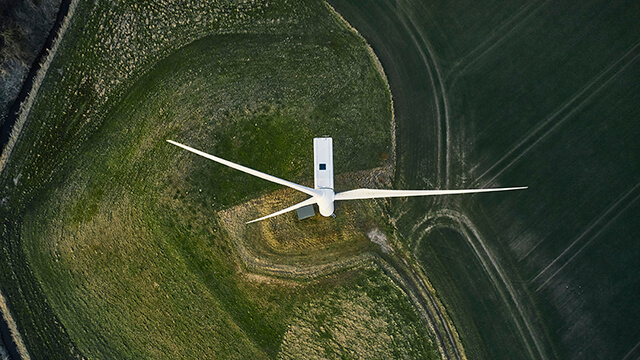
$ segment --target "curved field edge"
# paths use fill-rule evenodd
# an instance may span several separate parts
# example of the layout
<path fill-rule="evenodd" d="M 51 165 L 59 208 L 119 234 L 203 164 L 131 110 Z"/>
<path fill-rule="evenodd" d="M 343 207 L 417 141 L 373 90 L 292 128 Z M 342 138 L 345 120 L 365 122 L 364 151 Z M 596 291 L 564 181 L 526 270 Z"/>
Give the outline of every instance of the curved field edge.
<path fill-rule="evenodd" d="M 416 240 L 413 250 L 417 258 L 423 261 L 425 254 L 436 249 L 447 257 L 447 261 L 433 261 L 424 265 L 430 273 L 434 271 L 444 272 L 442 268 L 447 268 L 446 279 L 434 279 L 450 307 L 458 309 L 453 315 L 457 322 L 467 322 L 462 325 L 466 330 L 465 334 L 473 339 L 471 343 L 481 345 L 481 350 L 474 348 L 474 352 L 488 352 L 493 345 L 493 338 L 480 331 L 477 323 L 469 322 L 471 318 L 465 312 L 479 312 L 488 313 L 492 307 L 504 306 L 513 322 L 494 323 L 492 332 L 501 334 L 500 339 L 513 344 L 518 343 L 525 348 L 531 358 L 545 358 L 543 346 L 530 319 L 534 317 L 531 307 L 521 300 L 522 295 L 497 260 L 496 255 L 470 219 L 466 216 L 453 210 L 442 209 L 426 215 L 423 220 L 414 226 Z M 483 300 L 481 306 L 467 300 L 451 291 L 449 283 L 472 288 L 483 288 L 483 291 L 492 295 Z M 463 258 L 465 250 L 470 250 L 478 264 L 462 263 L 456 257 Z M 470 283 L 466 277 L 474 273 L 483 274 L 486 278 L 478 276 Z M 518 352 L 514 352 L 513 356 L 518 356 Z"/>
<path fill-rule="evenodd" d="M 15 196 L 13 196 L 9 197 L 7 209 L 10 209 L 14 211 L 14 215 L 20 215 L 15 217 L 14 219 L 22 218 L 20 214 L 22 212 L 20 209 L 21 205 L 25 204 L 34 204 L 30 202 L 35 200 L 33 199 L 42 199 L 46 196 L 42 194 L 50 195 L 49 191 L 56 191 L 54 190 L 47 190 L 43 192 L 38 193 L 37 196 L 34 194 L 36 186 L 33 186 L 34 183 L 38 184 L 49 183 L 49 180 L 55 184 L 63 183 L 66 179 L 62 178 L 60 174 L 54 174 L 53 179 L 49 179 L 52 175 L 46 170 L 50 164 L 44 166 L 36 163 L 34 167 L 35 171 L 33 169 L 23 168 L 20 171 L 12 173 L 17 176 L 9 178 L 6 174 L 8 173 L 2 173 L 5 180 L 9 179 L 14 185 L 14 189 L 18 189 L 22 190 L 27 189 L 28 191 L 21 194 L 19 190 L 14 190 L 11 194 Z M 84 195 L 89 197 L 87 198 L 80 199 L 80 206 L 70 210 L 72 212 L 68 215 L 72 223 L 76 223 L 76 225 L 84 223 L 91 222 L 91 218 L 94 216 L 99 216 L 104 215 L 95 209 L 95 200 L 92 204 L 92 200 L 98 199 L 104 196 L 106 198 L 105 201 L 110 201 L 115 200 L 112 198 L 108 198 L 109 194 L 105 195 L 103 192 L 101 195 L 100 191 L 94 191 L 97 189 L 87 188 L 89 189 L 83 188 L 81 183 L 80 187 L 72 190 L 79 190 L 80 192 L 86 194 Z M 92 119 L 94 122 L 96 119 L 89 116 L 86 114 L 92 114 L 94 115 L 105 110 L 90 101 L 84 103 L 80 103 L 81 107 L 80 107 L 78 116 L 74 116 L 75 119 L 79 119 L 84 117 L 87 123 L 91 123 Z M 274 113 L 270 113 L 271 109 L 262 108 L 260 109 L 256 108 L 254 109 L 247 109 L 250 111 L 254 111 L 258 114 L 253 114 L 255 118 L 260 118 L 265 121 L 269 120 L 263 117 L 263 115 L 279 118 L 277 117 L 282 117 L 286 118 L 290 114 Z M 51 149 L 48 150 L 48 153 L 40 153 L 36 150 L 34 155 L 33 148 L 37 149 L 37 146 L 44 143 L 46 145 L 56 147 L 61 145 L 55 144 L 48 144 L 41 139 L 40 142 L 34 142 L 35 146 L 31 149 L 31 156 L 36 155 L 35 158 L 49 158 L 47 157 L 57 158 L 51 154 Z M 134 152 L 127 154 L 122 154 L 123 158 L 114 160 L 109 166 L 114 166 L 119 164 L 118 160 L 128 160 L 135 159 L 136 155 L 140 155 Z M 184 191 L 182 194 L 170 193 L 169 196 L 175 199 L 178 198 L 184 199 L 184 194 L 189 194 L 189 190 L 195 190 L 195 188 L 188 189 L 183 189 Z M 64 161 L 57 159 L 58 165 L 67 166 L 70 161 L 67 161 L 70 159 L 64 159 L 65 155 L 65 152 L 60 152 L 60 148 L 58 148 L 59 155 L 63 157 Z M 186 232 L 190 231 L 189 226 L 194 224 L 179 224 L 175 230 Z M 246 112 L 247 110 L 245 107 L 244 109 L 235 109 L 227 114 L 227 116 L 236 117 L 241 112 L 237 110 L 242 110 L 242 112 Z M 49 343 L 44 345 L 52 349 L 58 350 L 53 352 L 53 354 L 58 355 L 62 354 L 62 352 L 58 351 L 62 349 L 59 348 L 55 349 L 57 345 Z M 371 162 L 367 164 L 368 163 L 355 164 L 354 168 L 358 169 L 358 166 L 365 167 L 365 168 L 371 166 L 371 163 L 375 163 L 381 160 L 376 159 Z M 128 270 L 134 272 L 132 273 L 140 276 L 144 269 L 134 267 Z M 40 222 L 44 220 L 42 218 L 37 216 L 33 217 L 35 215 L 29 215 L 28 217 L 30 221 Z M 118 230 L 117 229 L 104 229 L 99 231 L 104 231 L 111 236 L 117 236 L 117 232 L 115 232 L 115 235 L 113 230 Z M 72 246 L 63 250 L 68 251 L 65 255 L 74 257 L 69 252 L 73 253 L 75 249 Z M 389 149 L 386 150 L 382 149 L 383 151 L 371 152 L 381 156 L 381 158 L 385 158 L 384 153 L 385 152 L 389 151 Z M 181 251 L 189 251 L 189 247 L 195 245 L 191 244 L 182 244 L 182 248 Z M 126 197 L 119 199 L 114 199 L 121 203 L 124 202 L 131 201 L 133 199 Z M 270 346 L 267 346 L 267 348 L 271 349 L 267 351 L 273 356 L 273 346 L 276 342 L 272 341 Z M 93 256 L 100 257 L 105 254 L 98 255 L 98 249 L 96 248 L 94 249 L 82 249 L 85 250 L 94 250 Z M 146 190 L 145 188 L 146 184 L 142 184 L 140 188 L 126 189 L 128 190 L 132 190 L 135 192 L 137 190 Z M 125 352 L 130 350 L 126 349 L 116 348 L 110 349 L 115 353 L 121 351 Z M 254 313 L 249 315 L 242 315 L 245 316 L 249 316 L 250 318 L 244 320 L 249 321 L 249 320 L 253 321 L 255 320 L 254 316 L 258 316 Z M 266 191 L 264 188 L 260 188 L 260 186 L 254 184 L 256 188 L 255 192 L 259 192 Z M 32 234 L 35 228 L 24 227 L 23 229 Z M 63 127 L 63 130 L 67 131 L 73 129 L 73 123 L 68 124 L 71 128 L 67 127 Z M 131 217 L 132 216 L 135 218 L 139 214 L 133 214 L 125 212 L 123 215 Z M 359 145 L 357 142 L 354 144 L 356 149 L 360 146 L 360 148 L 365 148 L 366 150 L 366 145 Z M 285 171 L 295 173 L 295 169 L 284 167 Z M 171 353 L 171 351 L 175 351 L 175 349 L 161 348 L 162 350 Z M 220 135 L 221 140 L 225 140 L 229 141 L 229 136 L 224 137 L 224 133 L 221 137 Z M 48 229 L 58 229 L 64 231 L 70 230 L 69 229 L 54 227 Z M 127 96 L 123 91 L 122 95 L 113 95 L 117 98 Z M 38 253 L 36 254 L 32 253 L 32 260 L 40 254 L 41 255 L 43 253 Z M 93 288 L 96 291 L 98 291 L 98 296 L 104 295 L 100 290 Z M 102 334 L 109 334 L 111 330 L 107 329 L 103 329 L 105 332 Z M 420 342 L 424 343 L 424 332 L 422 335 L 415 335 L 423 338 Z M 91 287 L 86 287 L 81 291 L 86 291 L 91 290 Z M 83 163 L 80 165 L 89 167 L 90 163 Z M 222 204 L 225 204 L 224 201 L 230 202 L 234 200 L 227 199 L 223 200 Z M 127 334 L 122 333 L 113 336 L 127 336 Z M 158 288 L 161 283 L 154 282 L 153 286 L 156 287 L 156 283 Z M 76 155 L 83 153 L 85 150 L 81 149 Z M 410 311 L 407 319 L 409 319 L 413 316 Z M 149 221 L 153 224 L 154 219 L 149 219 L 144 221 Z M 121 173 L 116 175 L 131 175 L 125 172 L 124 174 Z M 84 276 L 87 275 L 81 272 L 77 274 L 79 275 Z M 148 180 L 152 182 L 150 178 L 143 178 L 144 181 Z M 189 211 L 193 211 L 193 208 L 183 209 Z M 80 130 L 81 133 L 88 130 L 77 129 L 75 130 Z M 65 198 L 67 202 L 68 201 L 73 201 L 73 199 Z M 183 264 L 177 264 L 174 266 L 186 266 Z M 102 344 L 98 343 L 96 347 L 100 348 Z M 47 225 L 42 223 L 37 226 L 45 226 Z M 100 116 L 97 116 L 98 120 L 97 122 L 101 122 L 100 120 Z M 194 204 L 195 208 L 202 204 Z M 131 218 L 125 218 L 124 221 L 131 220 Z M 221 319 L 222 323 L 229 320 Z M 53 126 L 53 129 L 60 129 L 56 126 Z M 134 197 L 133 201 L 140 201 L 140 199 L 135 199 Z M 224 246 L 219 250 L 225 251 Z M 84 203 L 84 200 L 89 200 L 88 203 Z M 116 88 L 119 83 L 116 80 Z M 177 182 L 184 179 L 176 179 Z M 231 276 L 228 272 L 225 276 Z M 137 129 L 140 130 L 149 130 L 148 128 L 146 129 Z M 44 205 L 40 204 L 41 207 L 47 207 Z M 263 291 L 263 290 L 254 290 L 258 292 Z M 111 215 L 107 214 L 105 215 L 110 216 L 114 214 L 112 212 Z M 248 131 L 248 129 L 239 129 L 242 130 Z M 11 235 L 16 235 L 17 232 L 15 232 Z M 225 253 L 228 254 L 228 247 Z M 90 141 L 95 140 L 90 137 Z M 181 226 L 186 225 L 186 229 Z M 81 269 L 75 269 L 75 271 L 79 271 Z M 208 275 L 201 275 L 204 276 L 211 276 L 210 274 Z M 78 147 L 78 145 L 75 145 L 71 147 L 73 148 L 74 146 Z M 127 205 L 123 208 L 129 208 Z M 73 225 L 71 231 L 74 231 Z M 109 249 L 112 251 L 115 249 L 111 248 Z M 95 311 L 101 311 L 99 308 Z M 108 324 L 103 324 L 104 326 L 108 326 Z M 385 112 L 383 111 L 380 113 L 385 114 Z M 148 254 L 139 254 L 142 255 L 150 255 Z M 109 261 L 113 260 L 113 258 L 110 258 Z M 257 350 L 259 355 L 260 351 L 261 350 Z M 40 246 L 44 244 L 36 244 Z M 211 265 L 207 263 L 203 265 Z M 82 144 L 82 141 L 77 142 Z M 65 144 L 64 143 L 62 147 L 63 149 Z M 203 244 L 198 244 L 199 247 Z M 56 250 L 53 250 L 54 255 Z M 141 260 L 145 257 L 140 257 Z M 74 290 L 72 289 L 68 289 L 69 291 Z M 125 152 L 129 150 L 126 148 Z M 107 180 L 114 180 L 112 178 Z M 81 182 L 85 180 L 82 178 Z M 17 240 L 15 237 L 13 241 Z M 201 266 L 204 264 L 197 264 Z M 53 321 L 56 322 L 55 317 Z M 67 143 L 66 146 L 70 146 Z M 159 160 L 154 158 L 153 160 Z M 73 166 L 69 167 L 73 169 Z M 124 255 L 121 252 L 120 255 Z M 207 282 L 207 279 L 203 280 Z M 151 351 L 148 348 L 147 351 Z M 55 165 L 56 161 L 53 162 Z M 76 183 L 74 186 L 79 184 Z M 174 254 L 168 254 L 171 255 L 176 255 Z M 234 291 L 232 290 L 227 290 L 228 291 Z M 384 117 L 388 118 L 389 117 L 383 116 Z M 109 185 L 114 185 L 110 183 Z M 18 194 L 21 196 L 16 196 Z M 84 331 L 88 329 L 83 329 Z M 272 130 L 276 131 L 277 129 Z M 51 274 L 46 275 L 50 276 Z M 64 69 L 62 72 L 64 73 Z M 7 230 L 5 227 L 5 231 Z M 57 249 L 58 251 L 61 249 Z M 290 304 L 287 306 L 291 306 Z M 420 330 L 420 332 L 424 330 Z M 265 290 L 264 291 L 269 292 Z"/>
<path fill-rule="evenodd" d="M 449 50 L 439 42 L 438 19 L 431 15 L 430 5 L 409 1 L 401 1 L 394 4 L 374 0 L 353 2 L 333 1 L 334 5 L 369 38 L 389 73 L 392 92 L 429 95 L 415 98 L 398 97 L 398 164 L 395 181 L 409 188 L 436 187 L 457 183 L 457 187 L 471 187 L 460 183 L 460 162 L 465 160 L 465 129 L 458 123 L 465 118 L 456 119 L 454 115 L 460 101 L 464 101 L 450 82 L 448 64 L 442 57 L 442 50 Z M 547 350 L 542 342 L 538 324 L 531 326 L 531 309 L 513 311 L 513 303 L 528 302 L 527 296 L 521 291 L 505 291 L 502 286 L 509 288 L 511 281 L 503 276 L 498 281 L 488 282 L 489 288 L 480 287 L 473 281 L 482 282 L 485 275 L 491 281 L 495 271 L 501 271 L 500 259 L 491 258 L 491 252 L 482 253 L 492 259 L 487 261 L 473 252 L 465 253 L 466 247 L 473 242 L 474 237 L 465 237 L 468 242 L 456 243 L 456 247 L 446 247 L 434 242 L 427 257 L 414 246 L 423 236 L 421 224 L 437 220 L 436 209 L 456 209 L 455 213 L 467 213 L 462 198 L 443 197 L 431 200 L 413 199 L 395 203 L 392 221 L 406 240 L 418 268 L 424 268 L 437 289 L 445 291 L 437 293 L 453 318 L 470 357 L 544 357 Z M 493 303 L 493 308 L 482 308 L 483 313 L 493 313 L 497 315 L 484 317 L 469 311 L 470 305 L 458 299 L 475 291 L 471 296 L 482 301 L 493 296 L 501 300 Z M 514 334 L 514 345 L 509 352 L 495 349 L 501 347 L 500 339 L 505 333 Z M 458 255 L 465 264 L 458 272 L 470 277 L 469 281 L 463 276 L 441 276 L 456 267 Z M 464 266 L 484 265 L 488 272 L 468 273 Z M 497 291 L 492 289 L 497 282 Z"/>

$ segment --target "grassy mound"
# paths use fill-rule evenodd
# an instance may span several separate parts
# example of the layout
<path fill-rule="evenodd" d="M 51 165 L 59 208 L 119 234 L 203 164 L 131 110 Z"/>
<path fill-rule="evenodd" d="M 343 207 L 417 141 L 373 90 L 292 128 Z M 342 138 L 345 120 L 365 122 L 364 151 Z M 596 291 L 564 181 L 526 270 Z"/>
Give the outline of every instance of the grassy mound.
<path fill-rule="evenodd" d="M 54 331 L 65 333 L 81 353 L 92 358 L 272 358 L 287 350 L 282 340 L 295 322 L 326 318 L 326 311 L 308 314 L 303 310 L 315 301 L 333 304 L 329 288 L 340 294 L 340 304 L 367 299 L 365 312 L 335 318 L 330 325 L 339 330 L 343 324 L 364 319 L 375 324 L 352 334 L 375 337 L 381 332 L 395 335 L 378 354 L 392 356 L 398 352 L 417 359 L 431 356 L 429 336 L 407 296 L 379 270 L 349 270 L 311 282 L 264 281 L 262 277 L 244 273 L 229 235 L 221 223 L 220 212 L 273 192 L 277 186 L 234 171 L 169 145 L 165 140 L 172 139 L 237 162 L 297 182 L 308 182 L 312 173 L 312 137 L 330 133 L 336 142 L 335 165 L 338 173 L 383 166 L 391 150 L 391 111 L 388 91 L 361 38 L 346 28 L 322 3 L 313 1 L 295 6 L 254 4 L 235 13 L 220 4 L 220 18 L 196 32 L 188 11 L 178 12 L 178 26 L 142 34 L 158 41 L 153 47 L 130 34 L 140 24 L 142 9 L 116 3 L 114 13 L 132 17 L 100 38 L 79 38 L 76 21 L 58 59 L 77 60 L 85 57 L 84 49 L 112 47 L 107 57 L 119 56 L 124 65 L 106 84 L 108 70 L 95 68 L 104 58 L 98 50 L 89 53 L 93 66 L 67 64 L 46 80 L 26 131 L 2 177 L 11 200 L 2 213 L 16 226 L 7 241 L 24 247 L 28 264 L 18 265 L 33 272 L 53 315 L 49 320 L 34 320 L 26 336 L 32 347 L 63 355 L 63 340 L 47 342 L 37 332 L 46 321 L 56 324 Z M 326 227 L 315 226 L 316 240 L 309 243 L 311 250 L 331 246 L 336 257 L 372 250 L 370 244 L 358 230 L 368 224 L 365 216 L 356 227 L 335 230 L 343 234 L 342 243 L 324 244 Z M 131 48 L 123 46 L 118 37 L 137 40 L 124 43 L 150 50 L 139 58 L 131 57 Z M 346 342 L 331 350 L 338 357 L 358 350 Z M 82 79 L 77 87 L 53 86 L 62 73 L 65 81 Z M 89 13 L 87 27 L 95 25 L 101 12 Z M 285 244 L 289 252 L 296 248 L 280 239 L 276 247 Z M 414 341 L 420 344 L 409 349 L 403 348 Z"/>

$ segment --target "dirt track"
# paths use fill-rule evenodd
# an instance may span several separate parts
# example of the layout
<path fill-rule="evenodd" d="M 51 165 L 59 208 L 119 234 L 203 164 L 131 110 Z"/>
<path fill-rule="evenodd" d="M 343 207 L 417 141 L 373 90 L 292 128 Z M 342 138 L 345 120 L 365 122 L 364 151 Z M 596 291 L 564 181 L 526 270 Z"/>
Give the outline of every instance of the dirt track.
<path fill-rule="evenodd" d="M 369 43 L 378 56 L 387 76 L 393 97 L 398 137 L 402 136 L 402 142 L 397 143 L 396 184 L 422 182 L 421 175 L 427 173 L 436 175 L 425 181 L 433 187 L 449 187 L 449 107 L 443 79 L 428 41 L 407 12 L 388 3 L 375 2 L 329 1 L 339 13 L 360 32 Z M 425 319 L 435 334 L 443 358 L 463 359 L 465 355 L 457 333 L 443 307 L 434 296 L 433 288 L 427 284 L 424 275 L 420 277 L 401 255 L 395 253 L 390 257 L 385 259 L 406 291 L 412 294 L 414 301 L 424 312 Z M 437 197 L 428 201 L 441 201 Z M 427 139 L 423 134 L 430 134 Z"/>

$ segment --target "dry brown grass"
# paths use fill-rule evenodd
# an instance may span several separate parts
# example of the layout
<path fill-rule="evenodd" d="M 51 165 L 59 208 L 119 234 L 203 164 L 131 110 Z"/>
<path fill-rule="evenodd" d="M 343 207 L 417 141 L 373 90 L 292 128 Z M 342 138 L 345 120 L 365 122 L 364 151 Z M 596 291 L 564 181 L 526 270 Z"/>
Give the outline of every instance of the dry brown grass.
<path fill-rule="evenodd" d="M 365 259 L 369 259 L 372 253 L 379 249 L 364 235 L 373 228 L 378 228 L 379 215 L 382 211 L 376 201 L 336 202 L 336 218 L 327 218 L 317 215 L 312 218 L 299 221 L 295 212 L 288 213 L 253 224 L 244 224 L 249 220 L 277 211 L 290 204 L 301 201 L 305 195 L 286 188 L 262 196 L 218 213 L 223 225 L 236 247 L 245 266 L 258 271 L 287 276 L 313 276 L 339 269 L 345 266 L 351 267 Z M 351 187 L 370 187 L 376 184 L 388 185 L 390 176 L 389 168 L 385 167 L 345 174 L 337 177 L 336 183 L 345 184 Z"/>
<path fill-rule="evenodd" d="M 297 310 L 295 321 L 290 324 L 284 336 L 281 351 L 278 356 L 279 359 L 338 359 L 342 358 L 361 359 L 371 359 L 394 358 L 398 359 L 413 358 L 421 352 L 420 331 L 409 324 L 400 322 L 398 314 L 393 312 L 388 305 L 382 302 L 377 296 L 362 291 L 341 289 L 328 293 L 323 297 Z M 402 291 L 394 287 L 383 291 Z M 376 292 L 376 285 L 368 290 Z"/>

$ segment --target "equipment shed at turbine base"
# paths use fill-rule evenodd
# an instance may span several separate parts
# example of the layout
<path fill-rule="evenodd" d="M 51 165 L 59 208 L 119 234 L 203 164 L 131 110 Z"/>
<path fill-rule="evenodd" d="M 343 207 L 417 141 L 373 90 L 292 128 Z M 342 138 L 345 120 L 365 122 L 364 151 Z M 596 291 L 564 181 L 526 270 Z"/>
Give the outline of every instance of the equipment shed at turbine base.
<path fill-rule="evenodd" d="M 308 205 L 301 208 L 297 209 L 298 220 L 301 220 L 312 217 L 316 215 L 314 207 L 314 205 Z"/>

